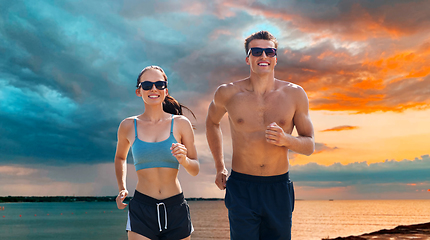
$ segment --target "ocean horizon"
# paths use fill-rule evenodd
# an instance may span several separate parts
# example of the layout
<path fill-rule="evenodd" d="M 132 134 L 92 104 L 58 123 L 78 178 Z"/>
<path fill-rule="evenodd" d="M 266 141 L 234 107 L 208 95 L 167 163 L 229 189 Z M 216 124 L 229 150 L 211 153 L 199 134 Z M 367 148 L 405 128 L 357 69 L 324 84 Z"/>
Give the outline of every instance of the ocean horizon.
<path fill-rule="evenodd" d="M 112 239 L 123 240 L 127 239 L 125 228 L 127 217 L 127 210 L 117 210 L 115 202 L 77 202 L 30 202 L 0 203 L 5 209 L 0 211 L 0 227 L 1 239 L 31 239 L 35 240 L 50 239 Z M 399 225 L 407 225 L 430 222 L 430 199 L 423 200 L 297 200 L 293 214 L 292 240 L 320 240 L 328 237 L 332 238 L 342 236 L 358 235 L 384 229 L 394 228 Z M 190 238 L 194 240 L 215 239 L 229 239 L 229 228 L 227 211 L 222 200 L 202 201 L 189 201 L 191 216 L 195 231 Z"/>

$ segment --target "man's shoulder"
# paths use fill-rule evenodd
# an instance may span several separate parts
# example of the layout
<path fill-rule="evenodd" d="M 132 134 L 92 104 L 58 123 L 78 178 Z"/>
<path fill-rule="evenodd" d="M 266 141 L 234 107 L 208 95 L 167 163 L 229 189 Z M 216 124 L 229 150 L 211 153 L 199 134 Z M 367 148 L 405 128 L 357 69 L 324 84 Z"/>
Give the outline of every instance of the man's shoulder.
<path fill-rule="evenodd" d="M 224 91 L 230 90 L 229 91 L 237 90 L 242 86 L 243 86 L 248 79 L 246 78 L 247 79 L 243 79 L 239 80 L 224 84 L 221 84 L 218 88 L 218 89 L 222 89 Z"/>
<path fill-rule="evenodd" d="M 285 81 L 279 80 L 277 80 L 278 84 L 278 90 L 282 92 L 282 95 L 286 97 L 294 100 L 294 102 L 299 103 L 304 103 L 309 101 L 307 95 L 305 91 L 300 85 Z"/>
<path fill-rule="evenodd" d="M 277 84 L 278 88 L 280 88 L 284 90 L 299 91 L 303 91 L 303 89 L 300 85 L 292 83 L 287 81 L 276 79 L 275 80 Z"/>
<path fill-rule="evenodd" d="M 286 93 L 291 94 L 306 94 L 304 90 L 300 85 L 286 81 L 276 79 L 276 83 L 277 89 Z"/>
<path fill-rule="evenodd" d="M 232 95 L 240 91 L 240 90 L 244 84 L 247 79 L 241 79 L 243 80 L 234 81 L 229 83 L 223 84 L 220 85 L 216 91 L 216 93 L 217 95 L 228 96 Z"/>
<path fill-rule="evenodd" d="M 217 89 L 214 96 L 214 103 L 221 106 L 222 105 L 226 105 L 230 100 L 230 99 L 238 93 L 242 91 L 243 87 L 245 84 L 246 79 L 242 79 L 242 80 L 235 81 L 228 83 L 220 85 Z"/>

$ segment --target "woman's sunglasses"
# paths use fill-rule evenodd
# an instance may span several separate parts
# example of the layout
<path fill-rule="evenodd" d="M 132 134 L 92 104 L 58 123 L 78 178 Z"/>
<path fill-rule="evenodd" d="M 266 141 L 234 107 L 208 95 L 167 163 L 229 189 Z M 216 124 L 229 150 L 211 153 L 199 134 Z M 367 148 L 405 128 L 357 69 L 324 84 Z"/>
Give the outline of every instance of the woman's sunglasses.
<path fill-rule="evenodd" d="M 163 90 L 167 88 L 167 81 L 161 81 L 153 82 L 149 81 L 139 82 L 138 88 L 141 87 L 142 87 L 143 90 L 147 91 L 152 89 L 153 87 L 154 84 L 157 90 Z"/>
<path fill-rule="evenodd" d="M 248 52 L 248 57 L 252 52 L 252 54 L 254 57 L 258 57 L 262 55 L 262 54 L 264 50 L 266 56 L 269 57 L 275 57 L 277 55 L 276 50 L 278 49 L 274 48 L 260 48 L 256 47 L 254 48 L 250 48 Z"/>

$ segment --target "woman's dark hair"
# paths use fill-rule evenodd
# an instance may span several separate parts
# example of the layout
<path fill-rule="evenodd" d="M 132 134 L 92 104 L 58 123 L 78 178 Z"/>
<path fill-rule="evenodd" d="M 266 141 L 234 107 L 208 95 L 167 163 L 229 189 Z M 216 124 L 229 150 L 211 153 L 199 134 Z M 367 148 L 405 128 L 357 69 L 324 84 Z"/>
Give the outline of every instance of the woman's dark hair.
<path fill-rule="evenodd" d="M 183 115 L 183 113 L 182 109 L 184 108 L 188 110 L 193 116 L 195 118 L 196 118 L 193 112 L 187 107 L 181 104 L 175 99 L 171 96 L 167 95 L 164 100 L 163 105 L 163 111 L 169 113 L 176 115 Z M 142 70 L 137 79 L 137 83 L 136 87 L 139 88 L 140 84 L 140 78 L 146 70 L 153 69 L 160 71 L 162 73 L 165 80 L 167 83 L 167 76 L 162 68 L 158 66 L 154 66 L 152 65 L 147 67 L 146 67 Z"/>

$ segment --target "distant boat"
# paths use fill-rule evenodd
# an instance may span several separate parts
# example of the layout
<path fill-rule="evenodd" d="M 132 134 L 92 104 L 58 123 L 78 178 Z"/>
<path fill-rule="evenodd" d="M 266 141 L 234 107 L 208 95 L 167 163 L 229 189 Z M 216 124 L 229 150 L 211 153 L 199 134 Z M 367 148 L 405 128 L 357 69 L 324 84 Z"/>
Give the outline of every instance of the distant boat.
<path fill-rule="evenodd" d="M 329 201 L 334 201 L 334 199 L 329 199 Z"/>

